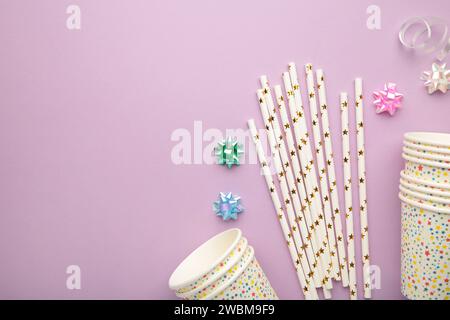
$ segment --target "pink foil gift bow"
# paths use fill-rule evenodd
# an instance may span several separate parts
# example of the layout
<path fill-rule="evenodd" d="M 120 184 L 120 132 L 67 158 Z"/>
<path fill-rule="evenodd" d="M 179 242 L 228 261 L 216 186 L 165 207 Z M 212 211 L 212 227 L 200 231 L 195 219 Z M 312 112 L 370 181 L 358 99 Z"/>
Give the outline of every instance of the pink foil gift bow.
<path fill-rule="evenodd" d="M 376 91 L 372 92 L 375 99 L 374 103 L 376 107 L 376 113 L 388 112 L 392 116 L 401 106 L 401 102 L 403 98 L 403 94 L 399 93 L 396 88 L 396 83 L 386 83 L 384 89 L 385 90 Z"/>

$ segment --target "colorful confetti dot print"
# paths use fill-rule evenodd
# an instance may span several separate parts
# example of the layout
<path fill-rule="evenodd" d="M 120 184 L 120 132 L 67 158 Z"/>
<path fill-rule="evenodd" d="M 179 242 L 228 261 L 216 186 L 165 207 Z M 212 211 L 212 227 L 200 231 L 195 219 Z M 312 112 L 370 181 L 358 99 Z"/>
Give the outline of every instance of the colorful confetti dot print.
<path fill-rule="evenodd" d="M 406 161 L 405 168 L 405 172 L 406 174 L 416 178 L 437 183 L 442 183 L 446 184 L 450 183 L 450 168 L 443 168 L 436 166 L 430 166 L 410 161 Z"/>
<path fill-rule="evenodd" d="M 410 193 L 410 190 L 405 190 L 400 193 L 404 196 L 404 197 L 410 200 L 414 201 L 418 203 L 432 207 L 438 212 L 443 213 L 450 213 L 450 204 L 430 200 L 425 197 L 420 198 Z"/>
<path fill-rule="evenodd" d="M 423 148 L 426 152 L 431 152 L 428 150 L 433 150 L 440 153 L 442 152 L 445 153 L 449 153 L 450 151 L 450 147 L 441 146 L 433 145 L 428 144 L 415 141 L 408 141 L 414 145 L 416 145 L 416 148 L 420 150 Z"/>
<path fill-rule="evenodd" d="M 197 300 L 204 299 L 211 295 L 216 291 L 227 286 L 227 283 L 232 282 L 233 278 L 237 278 L 244 270 L 250 262 L 254 255 L 254 251 L 252 247 L 248 246 L 245 251 L 241 258 L 222 275 L 222 276 L 212 283 L 194 294 L 189 296 L 189 299 Z"/>
<path fill-rule="evenodd" d="M 277 300 L 278 298 L 275 292 L 256 259 L 256 257 L 254 257 L 251 262 L 240 276 L 230 285 L 213 298 L 215 300 Z"/>
<path fill-rule="evenodd" d="M 428 150 L 421 149 L 409 147 L 407 146 L 408 149 L 405 151 L 409 151 L 409 150 L 420 154 L 420 156 L 418 157 L 430 160 L 435 160 L 436 158 L 438 159 L 442 157 L 448 156 L 448 154 L 443 153 L 435 152 Z M 413 154 L 411 154 L 411 156 L 416 156 Z"/>
<path fill-rule="evenodd" d="M 449 229 L 450 215 L 441 213 L 436 213 L 419 208 L 406 203 L 402 202 L 402 225 L 401 248 L 401 290 L 403 295 L 410 299 L 419 300 L 450 300 L 449 272 L 449 266 L 450 262 L 449 255 L 450 236 Z"/>
<path fill-rule="evenodd" d="M 188 292 L 193 291 L 210 283 L 215 281 L 242 257 L 243 254 L 247 247 L 248 243 L 247 238 L 243 237 L 238 243 L 236 247 L 223 261 L 216 265 L 214 269 L 204 275 L 193 283 L 176 291 L 176 294 L 182 298 L 186 296 L 183 294 Z"/>

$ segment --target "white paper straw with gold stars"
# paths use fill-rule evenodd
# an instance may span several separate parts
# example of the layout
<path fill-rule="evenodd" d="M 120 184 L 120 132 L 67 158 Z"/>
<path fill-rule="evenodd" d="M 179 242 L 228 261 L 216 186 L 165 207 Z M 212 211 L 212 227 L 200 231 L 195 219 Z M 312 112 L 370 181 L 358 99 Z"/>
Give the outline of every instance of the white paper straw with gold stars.
<path fill-rule="evenodd" d="M 319 186 L 317 179 L 317 174 L 315 168 L 315 163 L 313 153 L 312 153 L 303 105 L 298 77 L 295 63 L 292 62 L 288 64 L 288 73 L 283 73 L 283 78 L 285 86 L 290 88 L 293 105 L 289 104 L 290 113 L 293 124 L 298 150 L 300 150 L 302 168 L 307 170 L 308 179 L 305 179 L 305 184 L 309 194 L 312 199 L 313 207 L 313 212 L 318 215 L 320 224 L 318 227 L 320 233 L 322 237 L 322 243 L 325 248 L 326 246 L 326 256 L 329 273 L 332 267 L 324 215 L 323 211 Z"/>
<path fill-rule="evenodd" d="M 300 165 L 300 160 L 295 145 L 295 141 L 291 130 L 291 126 L 284 101 L 283 93 L 280 85 L 276 85 L 274 88 L 279 112 L 281 116 L 281 121 L 282 121 L 287 144 L 290 151 L 292 166 L 297 177 L 298 187 L 302 201 L 302 205 L 305 218 L 302 222 L 302 231 L 310 240 L 313 250 L 320 255 L 321 253 L 320 243 L 318 241 L 317 228 L 313 229 L 312 232 L 308 230 L 308 225 L 314 224 L 309 207 L 308 195 L 303 184 L 303 177 Z M 322 274 L 325 274 L 324 266 L 322 265 L 321 260 L 316 258 L 322 266 Z M 314 262 L 314 256 L 310 259 Z"/>
<path fill-rule="evenodd" d="M 335 165 L 332 144 L 332 138 L 328 116 L 328 107 L 326 95 L 325 79 L 324 78 L 323 70 L 319 69 L 316 72 L 317 85 L 321 115 L 322 130 L 325 149 L 325 157 L 327 165 L 328 180 L 330 187 L 330 192 L 332 209 L 334 216 L 334 227 L 336 235 L 338 256 L 339 256 L 339 269 L 343 287 L 348 287 L 348 270 L 346 262 L 346 258 L 345 245 L 343 233 L 339 200 L 338 190 L 335 171 Z M 340 280 L 338 277 L 336 280 Z"/>
<path fill-rule="evenodd" d="M 331 279 L 332 264 L 330 256 L 329 246 L 327 236 L 324 215 L 322 209 L 322 204 L 320 198 L 320 190 L 318 186 L 315 166 L 310 144 L 305 117 L 304 109 L 303 108 L 295 64 L 289 63 L 289 73 L 286 72 L 282 75 L 288 99 L 288 105 L 294 129 L 294 135 L 296 139 L 297 148 L 300 153 L 300 159 L 304 181 L 311 205 L 310 208 L 315 221 L 309 228 L 318 230 L 319 239 L 324 252 L 321 257 L 327 267 L 327 276 L 328 278 L 327 287 L 332 288 Z"/>
<path fill-rule="evenodd" d="M 312 223 L 307 199 L 307 195 L 304 187 L 299 164 L 296 158 L 295 148 L 289 142 L 293 143 L 292 136 L 285 136 L 289 150 L 286 149 L 285 142 L 276 113 L 276 108 L 273 102 L 269 84 L 265 75 L 260 78 L 267 107 L 269 116 L 272 121 L 270 121 L 275 139 L 278 139 L 279 151 L 283 164 L 294 205 L 301 230 L 304 245 L 306 249 L 307 256 L 310 262 L 310 267 L 315 276 L 314 280 L 317 288 L 325 285 L 323 280 L 326 269 L 322 264 L 322 260 L 315 257 L 314 251 L 320 250 L 313 234 L 308 231 L 307 222 Z M 285 106 L 278 101 L 277 104 L 280 111 Z M 303 211 L 303 216 L 300 215 Z"/>
<path fill-rule="evenodd" d="M 275 117 L 269 112 L 267 103 L 268 93 L 264 94 L 264 90 L 257 90 L 257 95 L 261 113 L 265 126 L 274 163 L 286 207 L 289 222 L 291 226 L 291 232 L 299 253 L 306 263 L 303 267 L 308 280 L 314 283 L 316 287 L 321 286 L 321 271 L 313 261 L 308 262 L 307 258 L 309 249 L 309 245 L 305 246 L 300 234 L 298 225 L 303 217 L 302 207 L 298 197 L 298 193 L 290 167 L 283 141 L 277 141 L 274 126 Z"/>
<path fill-rule="evenodd" d="M 306 64 L 305 67 L 307 87 L 308 92 L 307 93 L 309 100 L 310 113 L 314 142 L 315 152 L 318 170 L 319 180 L 321 191 L 321 197 L 323 206 L 323 210 L 325 214 L 326 227 L 329 244 L 332 266 L 332 272 L 334 278 L 339 274 L 339 265 L 333 218 L 331 209 L 329 189 L 327 180 L 326 165 L 324 159 L 321 125 L 320 126 L 319 112 L 317 106 L 317 102 L 314 83 L 314 76 L 312 64 Z"/>
<path fill-rule="evenodd" d="M 354 236 L 353 215 L 352 194 L 351 165 L 350 142 L 349 136 L 350 136 L 349 130 L 348 109 L 348 98 L 347 93 L 340 93 L 341 115 L 342 143 L 343 166 L 344 178 L 345 213 L 346 221 L 347 245 L 347 254 L 349 273 L 349 281 L 350 299 L 354 300 L 357 299 L 356 268 L 355 259 Z"/>
<path fill-rule="evenodd" d="M 316 290 L 313 284 L 308 284 L 305 277 L 302 267 L 299 260 L 299 254 L 290 236 L 290 229 L 286 219 L 284 209 L 280 201 L 272 175 L 265 156 L 257 129 L 254 120 L 248 120 L 248 125 L 252 139 L 256 148 L 258 157 L 264 178 L 275 209 L 276 214 L 282 230 L 298 279 L 306 300 L 318 299 Z"/>
<path fill-rule="evenodd" d="M 315 168 L 310 146 L 309 135 L 307 131 L 306 123 L 297 76 L 295 66 L 292 62 L 289 66 L 289 71 L 282 74 L 284 84 L 288 100 L 288 104 L 298 151 L 300 160 L 304 183 L 308 194 L 311 212 L 315 221 L 310 226 L 311 229 L 317 231 L 318 236 L 321 243 L 322 248 L 328 248 L 328 243 L 325 228 L 319 227 L 324 225 L 322 207 L 320 200 L 320 194 L 316 178 Z M 326 262 L 327 266 L 330 262 L 329 258 Z"/>
<path fill-rule="evenodd" d="M 359 206 L 360 216 L 361 235 L 362 247 L 363 273 L 364 281 L 364 298 L 371 298 L 371 289 L 370 266 L 369 245 L 367 201 L 366 192 L 366 181 L 365 158 L 364 135 L 364 123 L 363 114 L 364 110 L 363 106 L 362 79 L 358 77 L 355 81 L 355 93 L 356 123 L 357 141 L 358 163 L 358 176 L 359 196 L 360 208 Z"/>

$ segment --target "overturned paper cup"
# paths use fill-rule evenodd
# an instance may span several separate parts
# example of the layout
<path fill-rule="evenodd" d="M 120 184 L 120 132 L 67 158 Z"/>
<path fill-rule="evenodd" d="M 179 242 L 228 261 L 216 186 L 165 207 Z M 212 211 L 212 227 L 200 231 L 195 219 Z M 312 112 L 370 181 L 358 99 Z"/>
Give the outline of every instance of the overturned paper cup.
<path fill-rule="evenodd" d="M 276 293 L 258 262 L 255 256 L 253 256 L 250 262 L 246 266 L 241 274 L 230 280 L 228 284 L 222 288 L 218 289 L 216 293 L 204 298 L 207 300 L 211 299 L 212 300 L 278 300 L 278 297 Z"/>
<path fill-rule="evenodd" d="M 227 269 L 219 268 L 220 277 L 216 278 L 214 271 L 238 248 L 242 238 L 242 232 L 238 229 L 231 229 L 217 235 L 206 242 L 193 252 L 178 266 L 169 279 L 169 287 L 176 291 L 177 295 L 185 299 L 277 299 L 276 294 L 254 256 L 253 248 L 246 245 L 246 249 L 243 255 L 234 264 L 226 263 Z M 240 295 L 233 293 L 238 287 L 240 290 Z M 202 280 L 207 276 L 208 280 Z M 215 278 L 215 282 L 210 280 Z"/>
<path fill-rule="evenodd" d="M 172 274 L 169 280 L 169 287 L 173 290 L 178 290 L 182 288 L 192 286 L 196 281 L 200 281 L 203 277 L 212 271 L 222 262 L 226 259 L 238 244 L 242 237 L 242 231 L 236 228 L 233 228 L 225 231 L 213 237 L 200 246 L 187 257 L 181 263 Z"/>
<path fill-rule="evenodd" d="M 191 296 L 204 289 L 209 286 L 215 282 L 225 274 L 237 263 L 243 258 L 244 252 L 246 252 L 248 248 L 248 242 L 245 237 L 241 237 L 240 241 L 227 257 L 217 265 L 214 269 L 207 273 L 190 285 L 176 290 L 176 295 L 179 297 L 188 299 Z"/>
<path fill-rule="evenodd" d="M 248 245 L 243 255 L 237 260 L 235 264 L 231 266 L 218 278 L 213 282 L 208 285 L 199 288 L 195 290 L 190 291 L 183 294 L 176 293 L 179 297 L 190 300 L 199 300 L 204 299 L 208 296 L 215 292 L 220 288 L 229 284 L 232 279 L 243 272 L 245 268 L 254 256 L 254 249 Z"/>

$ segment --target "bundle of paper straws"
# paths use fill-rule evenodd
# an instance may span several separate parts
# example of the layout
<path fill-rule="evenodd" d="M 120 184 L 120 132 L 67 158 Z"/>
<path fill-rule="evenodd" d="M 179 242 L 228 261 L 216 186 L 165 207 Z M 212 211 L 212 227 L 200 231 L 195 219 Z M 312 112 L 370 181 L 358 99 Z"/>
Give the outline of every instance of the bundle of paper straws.
<path fill-rule="evenodd" d="M 332 280 L 341 281 L 344 287 L 349 287 L 350 299 L 357 299 L 357 284 L 354 239 L 353 210 L 351 188 L 352 183 L 350 166 L 351 160 L 349 137 L 350 133 L 348 122 L 348 99 L 346 93 L 341 93 L 340 98 L 344 181 L 346 234 L 344 238 L 335 171 L 335 164 L 329 123 L 324 74 L 322 70 L 316 70 L 315 75 L 311 64 L 305 64 L 306 85 L 312 135 L 308 131 L 295 63 L 289 63 L 287 72 L 282 73 L 285 95 L 280 84 L 270 88 L 266 75 L 260 77 L 261 89 L 257 90 L 257 96 L 270 148 L 271 169 L 263 148 L 262 140 L 253 119 L 247 122 L 256 148 L 263 175 L 279 221 L 304 295 L 306 299 L 318 299 L 317 289 L 322 288 L 325 299 L 331 299 Z M 371 298 L 371 292 L 365 165 L 362 79 L 356 78 L 355 83 L 355 101 L 358 165 L 359 211 L 360 215 L 364 297 Z M 275 175 L 278 182 L 278 188 L 273 178 Z"/>

